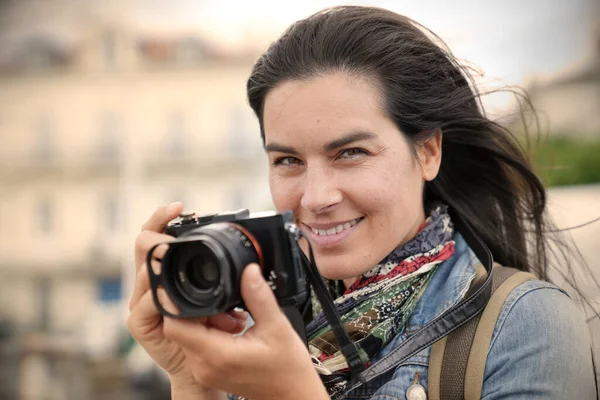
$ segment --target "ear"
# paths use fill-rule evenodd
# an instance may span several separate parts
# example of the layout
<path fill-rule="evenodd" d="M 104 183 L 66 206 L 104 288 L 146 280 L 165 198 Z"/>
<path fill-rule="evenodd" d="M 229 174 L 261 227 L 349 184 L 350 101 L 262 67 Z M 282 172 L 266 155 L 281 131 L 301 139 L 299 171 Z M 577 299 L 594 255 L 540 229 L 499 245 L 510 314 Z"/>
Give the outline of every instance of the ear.
<path fill-rule="evenodd" d="M 437 128 L 429 138 L 419 144 L 417 150 L 422 176 L 425 181 L 431 181 L 437 176 L 441 164 L 442 154 L 442 132 L 440 128 Z"/>

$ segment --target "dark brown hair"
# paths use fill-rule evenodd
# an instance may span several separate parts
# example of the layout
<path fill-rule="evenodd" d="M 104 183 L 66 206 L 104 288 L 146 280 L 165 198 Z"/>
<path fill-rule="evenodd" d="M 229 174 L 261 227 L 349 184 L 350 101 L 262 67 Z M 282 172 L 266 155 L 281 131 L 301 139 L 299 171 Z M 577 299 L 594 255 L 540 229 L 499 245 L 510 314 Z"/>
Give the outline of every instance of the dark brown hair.
<path fill-rule="evenodd" d="M 533 171 L 524 152 L 508 129 L 486 117 L 478 92 L 468 69 L 461 66 L 437 36 L 408 18 L 384 9 L 354 6 L 341 6 L 325 10 L 293 24 L 257 61 L 247 83 L 248 100 L 259 120 L 264 144 L 263 110 L 265 99 L 270 90 L 285 81 L 309 79 L 316 76 L 339 72 L 374 80 L 383 94 L 387 114 L 415 146 L 440 128 L 443 133 L 441 167 L 437 177 L 425 185 L 425 200 L 441 199 L 469 221 L 491 250 L 496 261 L 502 264 L 533 272 L 542 279 L 548 279 L 547 271 L 550 235 L 545 234 L 553 229 L 546 216 L 546 190 Z"/>

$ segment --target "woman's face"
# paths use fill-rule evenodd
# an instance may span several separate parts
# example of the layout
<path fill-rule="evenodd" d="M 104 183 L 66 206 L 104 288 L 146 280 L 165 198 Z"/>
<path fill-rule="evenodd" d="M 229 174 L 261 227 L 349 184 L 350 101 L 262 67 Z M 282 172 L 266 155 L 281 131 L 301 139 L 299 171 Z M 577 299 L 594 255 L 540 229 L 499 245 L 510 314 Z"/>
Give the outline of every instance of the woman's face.
<path fill-rule="evenodd" d="M 368 80 L 333 74 L 305 80 L 288 81 L 272 89 L 265 99 L 264 116 L 265 145 L 270 163 L 269 171 L 270 187 L 275 207 L 278 211 L 293 210 L 298 225 L 311 241 L 317 264 L 322 275 L 330 279 L 350 279 L 361 275 L 376 265 L 395 248 L 411 239 L 418 231 L 425 218 L 422 199 L 424 181 L 434 178 L 439 167 L 441 142 L 440 134 L 416 149 L 420 162 L 414 159 L 409 142 L 384 112 L 380 93 Z M 305 240 L 300 241 L 306 253 Z"/>

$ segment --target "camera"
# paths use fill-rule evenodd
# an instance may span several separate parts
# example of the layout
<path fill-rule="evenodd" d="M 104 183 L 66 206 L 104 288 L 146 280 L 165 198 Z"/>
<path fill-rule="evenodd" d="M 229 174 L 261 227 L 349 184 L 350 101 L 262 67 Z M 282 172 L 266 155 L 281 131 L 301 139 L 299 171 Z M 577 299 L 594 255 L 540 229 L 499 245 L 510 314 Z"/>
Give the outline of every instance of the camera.
<path fill-rule="evenodd" d="M 245 308 L 240 289 L 242 272 L 249 263 L 257 263 L 261 268 L 264 277 L 273 291 L 281 307 L 298 307 L 306 301 L 309 289 L 303 266 L 303 255 L 298 243 L 300 236 L 291 211 L 281 213 L 273 212 L 251 213 L 246 209 L 236 211 L 197 216 L 193 213 L 184 213 L 167 225 L 164 233 L 175 237 L 174 241 L 167 242 L 168 248 L 161 261 L 160 273 L 155 272 L 151 265 L 154 251 L 159 245 L 150 250 L 147 256 L 151 288 L 156 306 L 163 315 L 182 318 L 215 315 L 237 307 Z M 179 314 L 172 314 L 164 309 L 158 298 L 157 291 L 161 286 L 178 309 Z"/>

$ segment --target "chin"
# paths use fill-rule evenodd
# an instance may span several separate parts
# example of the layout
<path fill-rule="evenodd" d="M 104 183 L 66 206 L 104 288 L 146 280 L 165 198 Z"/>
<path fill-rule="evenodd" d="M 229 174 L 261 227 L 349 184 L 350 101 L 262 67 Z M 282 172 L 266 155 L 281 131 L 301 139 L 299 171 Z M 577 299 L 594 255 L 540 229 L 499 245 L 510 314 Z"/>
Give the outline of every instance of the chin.
<path fill-rule="evenodd" d="M 360 265 L 356 262 L 359 257 L 356 254 L 356 252 L 340 252 L 337 254 L 324 254 L 313 248 L 315 258 L 315 262 L 319 271 L 320 275 L 329 280 L 343 280 L 357 277 L 374 267 L 372 266 L 364 265 Z M 308 252 L 305 246 L 300 245 L 307 258 L 308 256 Z"/>
<path fill-rule="evenodd" d="M 317 260 L 317 267 L 321 276 L 329 280 L 343 280 L 356 277 L 362 275 L 364 271 L 358 268 L 348 268 L 347 264 L 343 262 L 336 263 L 335 265 L 331 265 L 328 263 L 324 263 L 324 265 L 320 265 Z"/>

